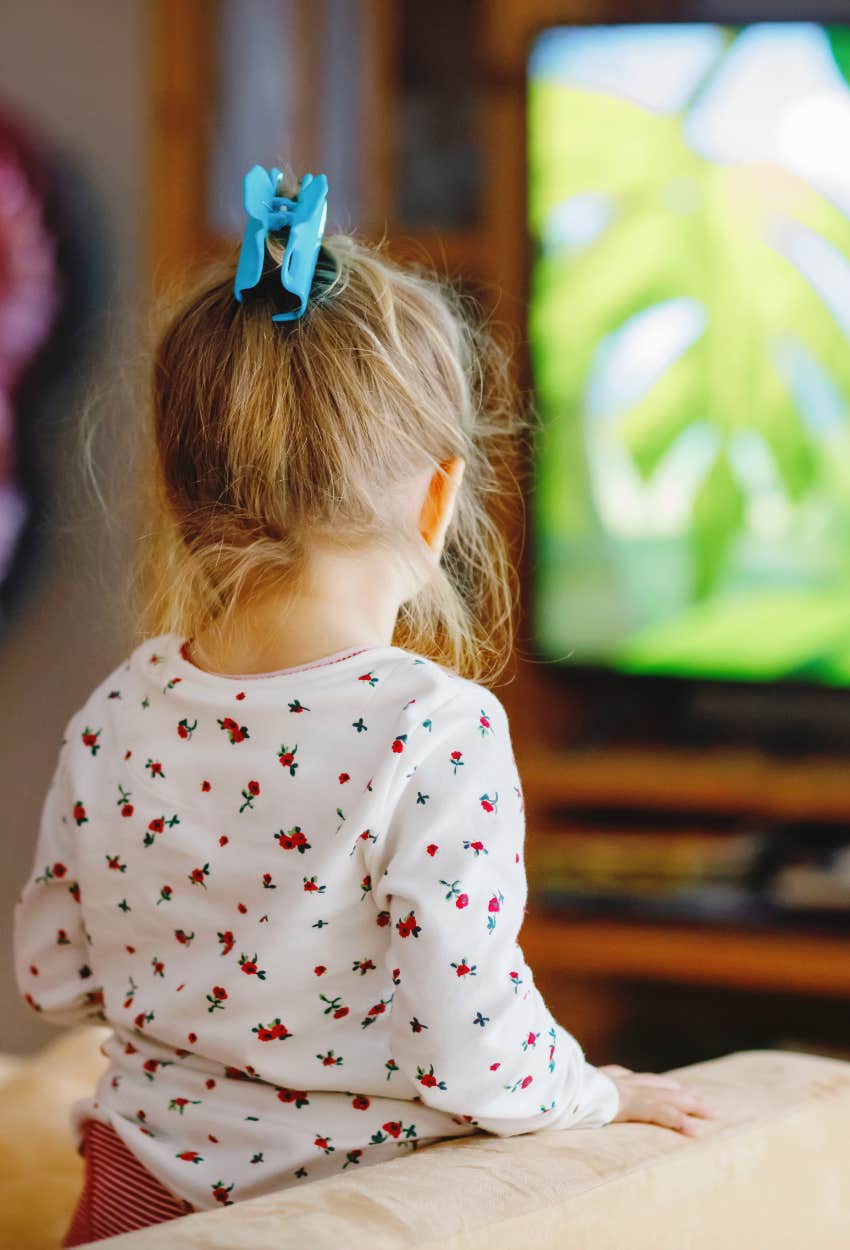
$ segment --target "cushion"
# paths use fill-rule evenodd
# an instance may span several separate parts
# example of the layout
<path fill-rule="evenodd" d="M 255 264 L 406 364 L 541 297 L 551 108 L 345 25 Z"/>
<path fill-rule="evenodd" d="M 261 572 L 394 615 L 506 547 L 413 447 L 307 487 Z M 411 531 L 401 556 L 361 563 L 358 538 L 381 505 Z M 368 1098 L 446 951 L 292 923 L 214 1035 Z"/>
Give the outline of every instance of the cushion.
<path fill-rule="evenodd" d="M 102 1039 L 109 1034 L 107 1029 L 84 1027 L 58 1035 L 47 1047 L 33 1057 L 0 1057 L 0 1246 L 16 1250 L 53 1250 L 60 1245 L 82 1186 L 83 1161 L 77 1152 L 68 1121 L 70 1104 L 91 1092 L 106 1062 L 99 1049 Z"/>
<path fill-rule="evenodd" d="M 774 1050 L 741 1051 L 675 1071 L 719 1108 L 721 1115 L 696 1140 L 657 1126 L 627 1123 L 596 1129 L 549 1130 L 509 1138 L 481 1135 L 430 1145 L 412 1154 L 219 1210 L 186 1216 L 163 1225 L 97 1243 L 105 1250 L 314 1250 L 416 1250 L 423 1247 L 457 1250 L 710 1250 L 728 1246 L 759 1250 L 838 1250 L 850 1244 L 850 1063 L 820 1056 Z"/>

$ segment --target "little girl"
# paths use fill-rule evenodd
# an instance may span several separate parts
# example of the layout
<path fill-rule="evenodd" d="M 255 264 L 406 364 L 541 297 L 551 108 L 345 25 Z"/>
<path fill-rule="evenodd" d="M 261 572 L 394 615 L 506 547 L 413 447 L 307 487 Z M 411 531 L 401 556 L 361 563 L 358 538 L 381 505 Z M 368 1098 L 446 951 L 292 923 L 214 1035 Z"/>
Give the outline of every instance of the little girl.
<path fill-rule="evenodd" d="M 266 231 L 254 287 L 235 285 L 232 265 L 200 287 L 171 318 L 154 359 L 144 559 L 150 576 L 138 644 L 68 720 L 42 816 L 34 867 L 15 912 L 16 970 L 21 993 L 43 1017 L 63 1024 L 105 1020 L 107 1066 L 95 1092 L 72 1111 L 87 1175 L 66 1246 L 357 1169 L 450 1137 L 482 1131 L 503 1136 L 643 1119 L 693 1134 L 709 1109 L 672 1078 L 593 1066 L 545 1004 L 517 942 L 526 902 L 523 802 L 504 709 L 486 686 L 504 662 L 512 591 L 504 541 L 493 518 L 502 452 L 512 424 L 494 344 L 450 291 L 347 236 L 308 239 L 292 263 L 294 227 Z M 301 310 L 286 280 L 306 258 L 311 266 Z"/>

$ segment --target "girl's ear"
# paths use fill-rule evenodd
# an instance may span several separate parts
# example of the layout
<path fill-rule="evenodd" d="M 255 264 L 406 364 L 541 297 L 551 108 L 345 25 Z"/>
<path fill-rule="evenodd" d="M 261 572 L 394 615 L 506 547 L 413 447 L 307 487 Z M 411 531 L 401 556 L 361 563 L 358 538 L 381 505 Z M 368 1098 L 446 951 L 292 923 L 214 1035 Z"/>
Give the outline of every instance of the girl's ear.
<path fill-rule="evenodd" d="M 419 523 L 419 532 L 428 546 L 437 557 L 441 555 L 447 530 L 453 515 L 457 495 L 466 465 L 465 459 L 459 457 L 455 457 L 439 466 L 430 479 L 420 514 Z"/>

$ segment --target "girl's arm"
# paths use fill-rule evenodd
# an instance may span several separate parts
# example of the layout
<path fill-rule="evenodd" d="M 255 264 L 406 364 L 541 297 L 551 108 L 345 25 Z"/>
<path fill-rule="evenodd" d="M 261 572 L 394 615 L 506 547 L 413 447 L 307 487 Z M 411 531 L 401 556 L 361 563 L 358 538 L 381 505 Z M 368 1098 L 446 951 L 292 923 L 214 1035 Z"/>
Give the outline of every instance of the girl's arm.
<path fill-rule="evenodd" d="M 371 848 L 373 894 L 379 910 L 389 910 L 390 945 L 386 961 L 395 985 L 391 1019 L 393 1057 L 426 1104 L 473 1119 L 480 1128 L 505 1137 L 543 1128 L 604 1125 L 616 1116 L 620 1100 L 613 1080 L 585 1061 L 580 1044 L 551 1016 L 517 942 L 527 899 L 522 795 L 504 711 L 495 696 L 469 682 L 460 693 L 403 737 L 400 763 L 404 778 L 388 829 Z"/>
<path fill-rule="evenodd" d="M 96 984 L 89 963 L 88 943 L 80 903 L 80 889 L 77 881 L 75 841 L 80 827 L 84 836 L 87 815 L 80 796 L 73 794 L 67 760 L 76 722 L 72 716 L 62 742 L 55 771 L 43 804 L 33 868 L 15 906 L 13 939 L 15 975 L 21 996 L 46 1019 L 62 1025 L 103 1019 L 101 988 Z"/>

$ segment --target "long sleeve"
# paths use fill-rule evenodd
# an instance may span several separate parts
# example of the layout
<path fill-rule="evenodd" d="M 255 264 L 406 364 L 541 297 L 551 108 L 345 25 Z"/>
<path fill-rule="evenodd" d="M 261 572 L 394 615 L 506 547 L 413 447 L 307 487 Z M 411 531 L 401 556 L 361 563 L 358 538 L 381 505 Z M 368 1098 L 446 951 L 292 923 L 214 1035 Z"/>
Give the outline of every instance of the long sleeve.
<path fill-rule="evenodd" d="M 517 941 L 527 898 L 522 795 L 505 713 L 495 696 L 470 682 L 431 716 L 412 708 L 408 730 L 396 739 L 400 768 L 388 826 L 372 847 L 372 881 L 377 906 L 389 913 L 390 945 L 386 959 L 395 985 L 391 1019 L 393 1056 L 425 1104 L 467 1117 L 483 1130 L 505 1137 L 540 1129 L 604 1125 L 616 1115 L 619 1097 L 613 1081 L 586 1061 L 579 1043 L 554 1019 L 535 984 Z"/>
<path fill-rule="evenodd" d="M 84 803 L 72 791 L 68 760 L 75 718 L 71 718 L 61 745 L 54 774 L 44 800 L 32 871 L 15 905 L 13 934 L 15 975 L 21 995 L 44 1018 L 61 1025 L 103 1019 L 102 994 L 89 966 L 88 944 L 80 903 L 81 895 L 76 873 L 75 839 L 80 827 L 85 827 L 87 817 Z"/>

